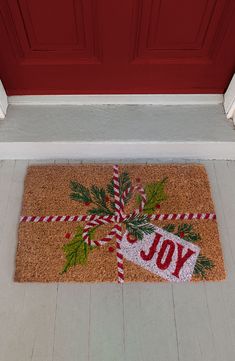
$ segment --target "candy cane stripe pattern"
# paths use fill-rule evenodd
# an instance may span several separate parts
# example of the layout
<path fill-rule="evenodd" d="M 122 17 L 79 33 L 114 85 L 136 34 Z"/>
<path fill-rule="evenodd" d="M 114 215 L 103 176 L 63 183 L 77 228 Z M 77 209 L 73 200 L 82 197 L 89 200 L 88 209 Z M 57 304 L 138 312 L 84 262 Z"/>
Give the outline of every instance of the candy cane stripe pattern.
<path fill-rule="evenodd" d="M 67 215 L 68 216 L 43 216 L 39 217 L 33 216 L 20 216 L 20 223 L 29 222 L 35 222 L 33 223 L 44 222 L 86 222 L 91 220 L 102 219 L 107 219 L 111 223 L 115 221 L 115 216 L 99 216 L 95 215 L 89 216 L 85 215 L 79 216 L 75 215 L 71 216 Z M 146 215 L 151 220 L 175 220 L 179 219 L 184 220 L 201 219 L 212 220 L 216 220 L 216 213 L 208 213 L 204 214 L 198 213 L 190 213 L 188 214 L 158 214 Z M 133 213 L 125 215 L 124 220 L 130 217 L 133 217 Z"/>
<path fill-rule="evenodd" d="M 115 226 L 116 230 L 116 253 L 117 257 L 118 275 L 118 283 L 123 283 L 124 281 L 124 271 L 123 260 L 123 256 L 121 250 L 122 233 L 122 229 L 120 225 L 118 224 Z"/>
<path fill-rule="evenodd" d="M 144 210 L 147 199 L 143 186 L 139 183 L 135 187 L 130 187 L 120 195 L 119 166 L 114 164 L 113 169 L 114 198 L 115 208 L 115 214 L 103 216 L 95 215 L 57 215 L 35 216 L 25 215 L 20 217 L 20 223 L 24 223 L 31 222 L 35 223 L 44 222 L 48 223 L 51 222 L 87 222 L 84 227 L 82 236 L 84 241 L 89 245 L 101 246 L 108 243 L 114 238 L 116 239 L 116 249 L 117 263 L 118 283 L 124 283 L 124 275 L 123 256 L 121 247 L 122 237 L 122 227 L 121 225 L 125 220 L 133 218 Z M 146 215 L 149 221 L 178 220 L 198 220 L 202 219 L 207 220 L 215 220 L 216 217 L 215 213 L 180 213 L 178 214 L 154 214 Z M 127 214 L 124 213 L 124 206 L 126 198 L 131 191 L 136 191 L 140 196 L 141 200 L 138 208 L 134 209 L 133 213 Z M 90 232 L 94 227 L 106 225 L 114 223 L 114 227 L 112 229 L 106 236 L 99 240 L 91 240 L 90 236 Z"/>
<path fill-rule="evenodd" d="M 214 213 L 208 213 L 204 214 L 200 213 L 184 213 L 182 214 L 155 214 L 149 215 L 150 220 L 189 220 L 196 219 L 200 220 L 201 219 L 212 220 L 216 220 L 216 214 Z"/>
<path fill-rule="evenodd" d="M 114 192 L 114 199 L 115 203 L 116 215 L 118 218 L 121 217 L 122 213 L 122 203 L 120 199 L 120 191 L 119 174 L 119 169 L 118 165 L 114 165 L 113 170 L 113 174 Z"/>
<path fill-rule="evenodd" d="M 94 243 L 95 244 L 98 246 L 100 246 L 109 241 L 116 235 L 116 231 L 115 226 L 112 230 L 108 235 L 100 240 L 97 240 L 91 241 L 89 234 L 89 232 L 93 227 L 106 224 L 111 223 L 105 219 L 100 219 L 98 220 L 92 221 L 88 223 L 87 224 L 84 228 L 83 235 L 83 240 L 90 245 Z"/>

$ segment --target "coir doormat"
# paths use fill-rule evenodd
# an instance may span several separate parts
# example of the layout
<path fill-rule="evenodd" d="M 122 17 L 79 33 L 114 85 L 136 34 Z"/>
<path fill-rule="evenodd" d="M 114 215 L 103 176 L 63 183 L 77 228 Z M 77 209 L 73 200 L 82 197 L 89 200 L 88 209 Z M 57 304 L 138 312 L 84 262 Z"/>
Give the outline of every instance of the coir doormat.
<path fill-rule="evenodd" d="M 206 172 L 202 165 L 178 165 L 174 164 L 142 165 L 116 165 L 89 164 L 85 165 L 46 165 L 29 167 L 26 178 L 22 211 L 19 228 L 19 239 L 16 260 L 15 281 L 29 281 L 49 282 L 60 281 L 94 282 L 169 281 L 173 282 L 207 280 L 220 280 L 225 278 L 225 273 L 215 214 Z"/>

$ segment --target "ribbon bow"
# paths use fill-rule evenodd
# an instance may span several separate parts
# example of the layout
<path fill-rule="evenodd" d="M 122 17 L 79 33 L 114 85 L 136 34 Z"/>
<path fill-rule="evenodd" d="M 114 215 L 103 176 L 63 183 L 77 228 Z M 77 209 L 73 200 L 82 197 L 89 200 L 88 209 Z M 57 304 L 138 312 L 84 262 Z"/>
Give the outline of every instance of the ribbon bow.
<path fill-rule="evenodd" d="M 118 282 L 120 283 L 124 282 L 123 255 L 121 251 L 122 232 L 122 228 L 121 224 L 128 219 L 128 220 L 132 219 L 137 215 L 143 211 L 147 198 L 144 190 L 141 184 L 139 184 L 134 187 L 129 187 L 121 196 L 120 192 L 119 171 L 118 165 L 114 165 L 113 168 L 114 197 L 115 211 L 115 216 L 96 216 L 96 219 L 89 221 L 85 226 L 83 232 L 83 240 L 90 245 L 93 243 L 98 246 L 102 246 L 116 237 L 116 249 L 118 272 Z M 137 191 L 141 197 L 141 201 L 139 207 L 135 209 L 133 213 L 129 214 L 125 214 L 124 209 L 124 200 L 128 195 L 132 191 Z M 115 223 L 115 225 L 107 236 L 99 240 L 91 240 L 89 235 L 90 231 L 93 227 L 111 223 Z"/>

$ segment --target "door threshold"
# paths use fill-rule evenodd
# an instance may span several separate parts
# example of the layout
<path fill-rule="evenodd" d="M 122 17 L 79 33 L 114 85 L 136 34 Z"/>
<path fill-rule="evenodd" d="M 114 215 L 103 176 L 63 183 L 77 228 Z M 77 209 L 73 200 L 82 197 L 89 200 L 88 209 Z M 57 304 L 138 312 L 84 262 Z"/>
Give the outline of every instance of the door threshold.
<path fill-rule="evenodd" d="M 152 105 L 97 105 L 81 106 L 49 105 L 10 105 L 5 119 L 0 121 L 0 159 L 6 159 L 94 159 L 137 159 L 156 158 L 213 159 L 235 159 L 235 133 L 233 123 L 226 118 L 222 104 L 207 105 L 166 105 L 162 106 Z"/>

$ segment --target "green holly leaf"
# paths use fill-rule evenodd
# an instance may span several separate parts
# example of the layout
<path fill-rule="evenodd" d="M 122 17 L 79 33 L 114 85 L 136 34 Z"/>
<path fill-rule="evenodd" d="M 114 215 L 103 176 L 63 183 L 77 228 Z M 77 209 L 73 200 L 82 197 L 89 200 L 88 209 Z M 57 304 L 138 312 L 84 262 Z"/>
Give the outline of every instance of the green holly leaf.
<path fill-rule="evenodd" d="M 164 179 L 158 182 L 147 184 L 144 189 L 146 194 L 146 198 L 147 198 L 143 211 L 144 211 L 144 213 L 150 214 L 154 212 L 157 205 L 158 204 L 163 201 L 167 199 L 164 189 L 167 178 L 164 178 Z M 138 194 L 137 199 L 137 203 L 140 204 L 141 202 L 141 198 Z"/>
<path fill-rule="evenodd" d="M 88 233 L 89 235 L 89 237 L 92 241 L 94 238 L 94 236 L 96 231 L 99 226 L 100 225 L 98 225 L 94 227 L 89 229 Z"/>
<path fill-rule="evenodd" d="M 77 265 L 78 264 L 85 264 L 87 260 L 89 252 L 93 250 L 96 246 L 91 246 L 84 242 L 82 235 L 84 230 L 80 227 L 78 227 L 74 236 L 72 240 L 68 243 L 64 244 L 63 249 L 66 258 L 66 262 L 62 271 L 61 274 L 66 273 L 68 269 Z M 90 230 L 90 239 L 94 235 L 95 229 Z"/>
<path fill-rule="evenodd" d="M 211 269 L 215 266 L 214 265 L 213 261 L 206 257 L 201 254 L 200 253 L 197 259 L 193 274 L 196 276 L 201 277 L 202 279 L 206 278 L 206 271 Z"/>

